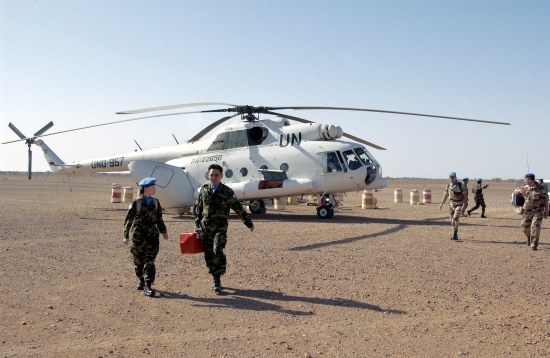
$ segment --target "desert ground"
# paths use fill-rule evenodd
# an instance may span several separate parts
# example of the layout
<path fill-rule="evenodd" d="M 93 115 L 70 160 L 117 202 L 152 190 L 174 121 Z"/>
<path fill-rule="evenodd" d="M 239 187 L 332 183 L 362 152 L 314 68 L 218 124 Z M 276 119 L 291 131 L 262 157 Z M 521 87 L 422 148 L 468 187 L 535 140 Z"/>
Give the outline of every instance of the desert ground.
<path fill-rule="evenodd" d="M 161 246 L 157 261 L 156 297 L 150 299 L 137 290 L 130 250 L 122 244 L 123 223 L 129 203 L 110 203 L 112 183 L 137 187 L 130 176 L 94 175 L 71 178 L 49 174 L 36 175 L 29 181 L 24 174 L 0 173 L 1 212 L 0 241 L 1 276 L 0 285 L 0 356 L 5 357 L 357 357 L 550 357 L 550 220 L 544 220 L 538 252 L 527 247 L 520 227 L 521 219 L 508 202 L 515 183 L 484 181 L 491 186 L 484 191 L 488 218 L 480 219 L 480 210 L 461 220 L 458 241 L 450 241 L 451 231 L 445 204 L 443 211 L 439 211 L 445 180 L 391 180 L 388 187 L 375 193 L 378 209 L 362 210 L 360 191 L 345 194 L 341 210 L 328 220 L 317 218 L 314 206 L 288 204 L 283 212 L 269 207 L 266 215 L 253 215 L 256 230 L 251 234 L 234 213 L 230 217 L 227 248 L 228 270 L 221 280 L 225 289 L 222 295 L 215 295 L 201 254 L 183 255 L 179 253 L 178 233 L 193 231 L 193 217 L 165 210 L 164 217 L 170 236 Z M 409 205 L 410 190 L 432 189 L 432 205 Z M 404 203 L 394 203 L 394 188 L 403 188 Z"/>

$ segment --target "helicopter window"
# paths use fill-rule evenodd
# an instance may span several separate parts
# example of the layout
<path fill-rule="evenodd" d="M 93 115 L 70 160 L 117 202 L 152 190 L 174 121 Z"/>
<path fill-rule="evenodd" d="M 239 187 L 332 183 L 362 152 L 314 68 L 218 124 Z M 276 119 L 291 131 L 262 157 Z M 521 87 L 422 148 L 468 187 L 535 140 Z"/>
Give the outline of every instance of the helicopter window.
<path fill-rule="evenodd" d="M 209 174 L 208 170 L 205 174 L 205 179 L 208 180 L 209 180 Z"/>
<path fill-rule="evenodd" d="M 259 168 L 261 169 L 265 169 L 266 170 L 269 168 L 265 165 L 263 165 Z"/>
<path fill-rule="evenodd" d="M 354 170 L 358 169 L 362 166 L 361 162 L 357 156 L 353 151 L 354 150 L 348 150 L 343 152 L 343 155 L 345 159 L 350 170 Z"/>
<path fill-rule="evenodd" d="M 341 166 L 337 156 L 336 153 L 332 152 L 327 152 L 325 156 L 326 160 L 325 159 L 326 167 L 326 171 L 327 173 L 336 172 L 343 172 L 342 166 Z"/>
<path fill-rule="evenodd" d="M 225 173 L 225 177 L 227 178 L 231 178 L 233 175 L 233 171 L 230 169 L 228 169 Z"/>
<path fill-rule="evenodd" d="M 247 169 L 243 167 L 243 168 L 240 169 L 240 173 L 243 177 L 247 176 L 248 172 L 248 170 Z"/>
<path fill-rule="evenodd" d="M 373 161 L 369 155 L 364 149 L 360 147 L 355 149 L 355 153 L 359 156 L 360 159 L 363 164 L 368 165 L 373 163 Z"/>
<path fill-rule="evenodd" d="M 282 163 L 284 164 L 281 164 L 280 169 L 281 170 L 285 172 L 288 171 L 289 167 L 290 166 L 286 163 Z"/>

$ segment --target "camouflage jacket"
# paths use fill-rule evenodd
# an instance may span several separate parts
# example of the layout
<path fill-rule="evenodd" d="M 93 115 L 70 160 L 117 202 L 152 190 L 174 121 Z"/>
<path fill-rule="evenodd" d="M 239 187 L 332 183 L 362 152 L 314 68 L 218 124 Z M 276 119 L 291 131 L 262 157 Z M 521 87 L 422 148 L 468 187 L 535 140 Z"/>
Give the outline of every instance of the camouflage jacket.
<path fill-rule="evenodd" d="M 489 186 L 487 185 L 476 184 L 472 189 L 472 193 L 474 194 L 474 200 L 480 199 L 484 197 L 483 196 L 482 190 L 487 188 Z"/>
<path fill-rule="evenodd" d="M 132 202 L 128 210 L 124 225 L 124 230 L 123 232 L 124 238 L 128 238 L 131 230 L 132 237 L 137 236 L 143 237 L 144 236 L 158 236 L 159 232 L 163 234 L 167 233 L 167 230 L 162 218 L 162 209 L 157 199 L 158 206 L 152 201 L 148 207 L 145 200 L 143 197 L 139 197 Z M 139 210 L 139 214 L 137 211 L 137 201 L 141 201 Z"/>
<path fill-rule="evenodd" d="M 253 226 L 252 220 L 241 204 L 238 200 L 232 189 L 222 183 L 220 183 L 218 188 L 213 195 L 209 184 L 206 184 L 201 187 L 197 201 L 197 211 L 198 215 L 195 219 L 195 226 L 198 227 L 203 220 L 227 219 L 230 213 L 230 209 L 234 210 L 248 228 Z"/>
<path fill-rule="evenodd" d="M 445 189 L 445 191 L 448 195 L 449 199 L 453 202 L 459 204 L 463 203 L 464 199 L 467 198 L 467 191 L 463 183 L 457 181 L 455 185 L 451 187 L 451 183 L 448 183 Z"/>
<path fill-rule="evenodd" d="M 545 203 L 547 203 L 548 198 L 548 194 L 544 187 L 540 183 L 535 182 L 535 186 L 531 187 L 528 185 L 524 185 L 521 187 L 525 192 L 524 199 L 525 197 L 524 210 L 529 211 L 537 212 L 538 211 L 543 211 L 545 208 Z"/>

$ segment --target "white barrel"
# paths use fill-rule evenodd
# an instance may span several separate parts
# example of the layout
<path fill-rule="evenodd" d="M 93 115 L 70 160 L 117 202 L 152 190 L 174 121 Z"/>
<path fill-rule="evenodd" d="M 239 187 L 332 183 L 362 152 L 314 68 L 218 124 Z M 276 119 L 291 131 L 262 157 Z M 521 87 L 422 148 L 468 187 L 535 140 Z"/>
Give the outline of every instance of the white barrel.
<path fill-rule="evenodd" d="M 416 189 L 412 189 L 410 193 L 410 205 L 417 205 L 419 201 L 419 191 Z"/>
<path fill-rule="evenodd" d="M 427 188 L 424 188 L 423 193 L 423 203 L 426 204 L 431 204 L 431 189 Z"/>
<path fill-rule="evenodd" d="M 397 203 L 402 203 L 403 201 L 403 196 L 402 189 L 400 188 L 396 188 L 394 191 L 394 202 Z"/>
<path fill-rule="evenodd" d="M 121 199 L 122 189 L 121 185 L 116 183 L 113 183 L 112 187 L 111 202 L 112 203 L 121 203 Z"/>
<path fill-rule="evenodd" d="M 133 200 L 133 187 L 124 187 L 123 198 L 123 202 L 132 202 Z"/>
<path fill-rule="evenodd" d="M 373 195 L 371 190 L 364 190 L 364 192 L 362 195 L 362 209 L 373 209 Z"/>
<path fill-rule="evenodd" d="M 283 198 L 274 198 L 273 203 L 274 210 L 278 211 L 285 210 L 286 208 L 286 197 L 281 197 Z"/>
<path fill-rule="evenodd" d="M 287 204 L 290 205 L 297 205 L 298 203 L 298 197 L 296 196 L 292 196 L 287 198 Z"/>

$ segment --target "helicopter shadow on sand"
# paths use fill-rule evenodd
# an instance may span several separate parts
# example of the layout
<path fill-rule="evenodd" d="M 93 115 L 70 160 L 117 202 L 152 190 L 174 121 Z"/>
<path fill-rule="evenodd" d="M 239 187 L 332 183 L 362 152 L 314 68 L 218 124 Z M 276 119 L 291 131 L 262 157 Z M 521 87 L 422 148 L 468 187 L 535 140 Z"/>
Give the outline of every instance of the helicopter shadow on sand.
<path fill-rule="evenodd" d="M 405 311 L 381 308 L 380 306 L 349 299 L 333 298 L 304 297 L 288 295 L 284 293 L 280 292 L 265 290 L 239 289 L 241 288 L 224 287 L 222 294 L 214 297 L 194 297 L 183 294 L 178 294 L 162 291 L 158 291 L 162 298 L 177 299 L 192 301 L 194 306 L 201 307 L 218 307 L 245 310 L 262 311 L 271 311 L 299 316 L 310 316 L 316 313 L 309 310 L 305 311 L 286 309 L 280 305 L 262 300 L 289 302 L 303 302 L 308 304 L 332 306 L 337 307 L 337 306 L 369 310 L 389 314 L 406 314 Z"/>

